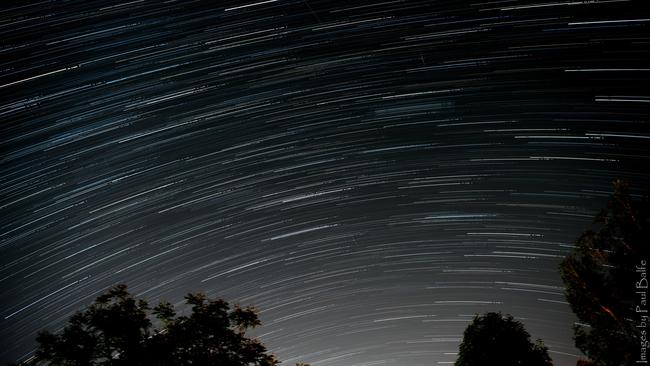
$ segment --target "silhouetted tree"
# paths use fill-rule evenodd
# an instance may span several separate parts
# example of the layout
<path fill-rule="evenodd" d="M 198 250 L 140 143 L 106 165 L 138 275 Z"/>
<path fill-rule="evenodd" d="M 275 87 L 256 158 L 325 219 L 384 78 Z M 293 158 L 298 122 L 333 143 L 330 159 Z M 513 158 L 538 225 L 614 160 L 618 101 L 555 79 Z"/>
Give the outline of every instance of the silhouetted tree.
<path fill-rule="evenodd" d="M 463 340 L 459 348 L 459 354 L 454 366 L 483 366 L 487 365 L 504 366 L 547 366 L 552 364 L 546 348 L 539 339 L 534 345 L 530 340 L 530 336 L 521 322 L 514 320 L 511 315 L 504 316 L 500 313 L 490 312 L 480 316 L 478 314 L 464 332 Z"/>
<path fill-rule="evenodd" d="M 224 300 L 208 300 L 204 294 L 190 294 L 185 297 L 187 304 L 191 306 L 191 314 L 187 316 L 177 316 L 173 306 L 169 303 L 164 302 L 151 309 L 145 300 L 137 300 L 128 293 L 126 285 L 118 285 L 99 297 L 88 309 L 73 316 L 60 334 L 41 332 L 37 338 L 39 345 L 36 355 L 36 362 L 52 365 L 73 366 L 105 365 L 116 366 L 126 365 L 133 366 L 199 365 L 240 366 L 273 366 L 279 363 L 273 355 L 267 353 L 265 346 L 257 340 L 246 336 L 245 331 L 260 324 L 256 311 L 252 308 L 231 307 Z M 162 326 L 156 329 L 149 318 L 151 311 Z"/>
<path fill-rule="evenodd" d="M 647 261 L 650 236 L 650 207 L 647 196 L 639 200 L 632 199 L 624 182 L 617 180 L 614 184 L 614 192 L 608 203 L 607 207 L 596 216 L 594 223 L 598 226 L 596 230 L 587 230 L 577 240 L 572 253 L 565 258 L 559 267 L 566 288 L 565 295 L 572 309 L 582 324 L 574 324 L 574 337 L 576 347 L 589 357 L 592 366 L 609 366 L 632 365 L 638 356 L 641 343 L 640 329 L 634 326 L 641 314 L 635 313 L 635 306 L 641 303 L 636 291 L 647 291 L 647 281 L 644 289 L 637 289 L 636 284 L 640 279 L 640 274 L 635 272 L 639 266 L 645 267 L 641 260 Z"/>

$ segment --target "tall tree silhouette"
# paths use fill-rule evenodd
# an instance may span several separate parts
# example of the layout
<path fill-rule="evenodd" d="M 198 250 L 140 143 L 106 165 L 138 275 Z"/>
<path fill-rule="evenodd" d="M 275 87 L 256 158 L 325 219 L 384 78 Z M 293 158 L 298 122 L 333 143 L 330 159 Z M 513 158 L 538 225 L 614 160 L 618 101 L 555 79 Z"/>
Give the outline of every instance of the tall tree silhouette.
<path fill-rule="evenodd" d="M 644 289 L 638 289 L 636 284 L 640 279 L 640 274 L 636 272 L 638 267 L 644 266 L 641 261 L 648 259 L 648 241 L 650 237 L 650 206 L 647 196 L 637 200 L 632 199 L 624 182 L 617 180 L 614 184 L 614 192 L 609 201 L 607 207 L 596 216 L 594 222 L 598 227 L 594 230 L 587 230 L 578 238 L 574 249 L 563 261 L 560 266 L 561 275 L 566 287 L 565 294 L 568 301 L 581 323 L 574 325 L 575 346 L 590 358 L 589 364 L 597 366 L 616 366 L 633 364 L 638 357 L 641 340 L 640 329 L 635 327 L 640 315 L 634 311 L 640 300 L 636 291 L 647 291 L 647 282 Z"/>
<path fill-rule="evenodd" d="M 118 285 L 102 295 L 86 310 L 75 314 L 60 334 L 41 332 L 37 338 L 39 345 L 36 355 L 36 362 L 43 362 L 51 365 L 74 366 L 103 365 L 109 366 L 150 366 L 216 365 L 223 366 L 273 366 L 279 363 L 273 355 L 268 353 L 264 345 L 257 340 L 246 336 L 245 331 L 260 324 L 256 311 L 252 308 L 231 307 L 224 300 L 208 300 L 204 294 L 188 294 L 185 299 L 191 307 L 190 316 L 177 316 L 173 306 L 164 302 L 151 309 L 146 301 L 136 299 L 128 293 L 126 285 Z M 155 328 L 149 318 L 149 313 L 153 313 L 162 327 Z"/>
<path fill-rule="evenodd" d="M 547 349 L 539 339 L 535 344 L 530 341 L 530 336 L 521 322 L 515 320 L 509 315 L 504 316 L 500 313 L 490 312 L 481 316 L 477 315 L 465 330 L 463 340 L 459 348 L 459 354 L 454 366 L 482 366 L 487 365 L 510 366 L 548 366 L 552 365 Z"/>

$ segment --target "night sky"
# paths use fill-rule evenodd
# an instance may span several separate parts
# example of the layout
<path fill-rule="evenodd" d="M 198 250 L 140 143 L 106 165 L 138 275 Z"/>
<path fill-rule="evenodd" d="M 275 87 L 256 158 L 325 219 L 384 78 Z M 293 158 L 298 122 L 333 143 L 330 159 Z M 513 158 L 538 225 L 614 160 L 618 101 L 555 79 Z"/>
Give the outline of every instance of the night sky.
<path fill-rule="evenodd" d="M 650 185 L 650 14 L 636 1 L 316 1 L 270 0 L 258 2 L 140 1 L 56 1 L 3 3 L 0 12 L 0 265 L 0 363 L 23 359 L 33 354 L 37 330 L 58 331 L 69 317 L 111 286 L 124 281 L 134 294 L 154 302 L 165 299 L 182 306 L 184 294 L 196 291 L 259 308 L 263 325 L 254 332 L 287 366 L 302 360 L 316 366 L 433 365 L 454 363 L 463 331 L 475 313 L 500 310 L 522 321 L 533 338 L 543 338 L 556 365 L 574 365 L 580 353 L 573 345 L 571 327 L 576 319 L 564 298 L 557 265 L 608 198 L 613 178 L 625 178 L 637 189 Z"/>

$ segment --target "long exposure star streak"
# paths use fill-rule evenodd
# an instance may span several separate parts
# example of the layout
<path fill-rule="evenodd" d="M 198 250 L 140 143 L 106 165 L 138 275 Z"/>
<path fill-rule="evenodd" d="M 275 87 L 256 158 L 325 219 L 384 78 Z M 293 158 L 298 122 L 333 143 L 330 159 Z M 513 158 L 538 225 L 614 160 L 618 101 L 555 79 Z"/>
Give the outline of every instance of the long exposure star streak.
<path fill-rule="evenodd" d="M 557 265 L 606 201 L 614 178 L 627 179 L 635 190 L 650 185 L 650 15 L 640 1 L 374 1 L 277 0 L 238 2 L 129 0 L 125 1 L 56 1 L 3 3 L 0 13 L 1 172 L 0 191 L 0 363 L 13 362 L 33 356 L 39 329 L 59 330 L 71 315 L 91 303 L 98 294 L 116 283 L 127 283 L 134 294 L 154 302 L 165 299 L 182 306 L 184 293 L 198 292 L 259 308 L 262 324 L 255 332 L 284 363 L 309 362 L 312 366 L 429 365 L 454 363 L 464 329 L 476 313 L 503 311 L 523 322 L 533 338 L 543 338 L 556 365 L 574 365 L 581 353 L 573 346 L 571 327 L 576 320 L 564 297 Z"/>

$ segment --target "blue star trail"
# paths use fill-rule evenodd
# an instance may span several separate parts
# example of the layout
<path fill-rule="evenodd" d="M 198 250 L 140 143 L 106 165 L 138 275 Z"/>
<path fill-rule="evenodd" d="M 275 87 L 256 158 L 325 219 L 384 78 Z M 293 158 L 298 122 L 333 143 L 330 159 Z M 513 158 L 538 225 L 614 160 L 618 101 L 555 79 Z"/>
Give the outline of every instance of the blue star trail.
<path fill-rule="evenodd" d="M 32 357 L 38 330 L 59 331 L 68 318 L 113 284 L 126 283 L 134 294 L 154 302 L 164 299 L 181 306 L 184 294 L 196 291 L 259 308 L 263 324 L 255 333 L 286 365 L 301 361 L 316 366 L 426 365 L 453 364 L 464 329 L 476 312 L 503 311 L 522 321 L 534 338 L 543 338 L 556 365 L 574 365 L 581 353 L 573 347 L 572 326 L 576 320 L 564 298 L 557 265 L 606 201 L 614 178 L 628 179 L 635 193 L 650 184 L 650 15 L 641 1 L 354 1 L 278 0 L 234 2 L 136 0 L 132 1 L 60 1 L 3 3 L 0 13 L 0 177 L 0 363 Z"/>

